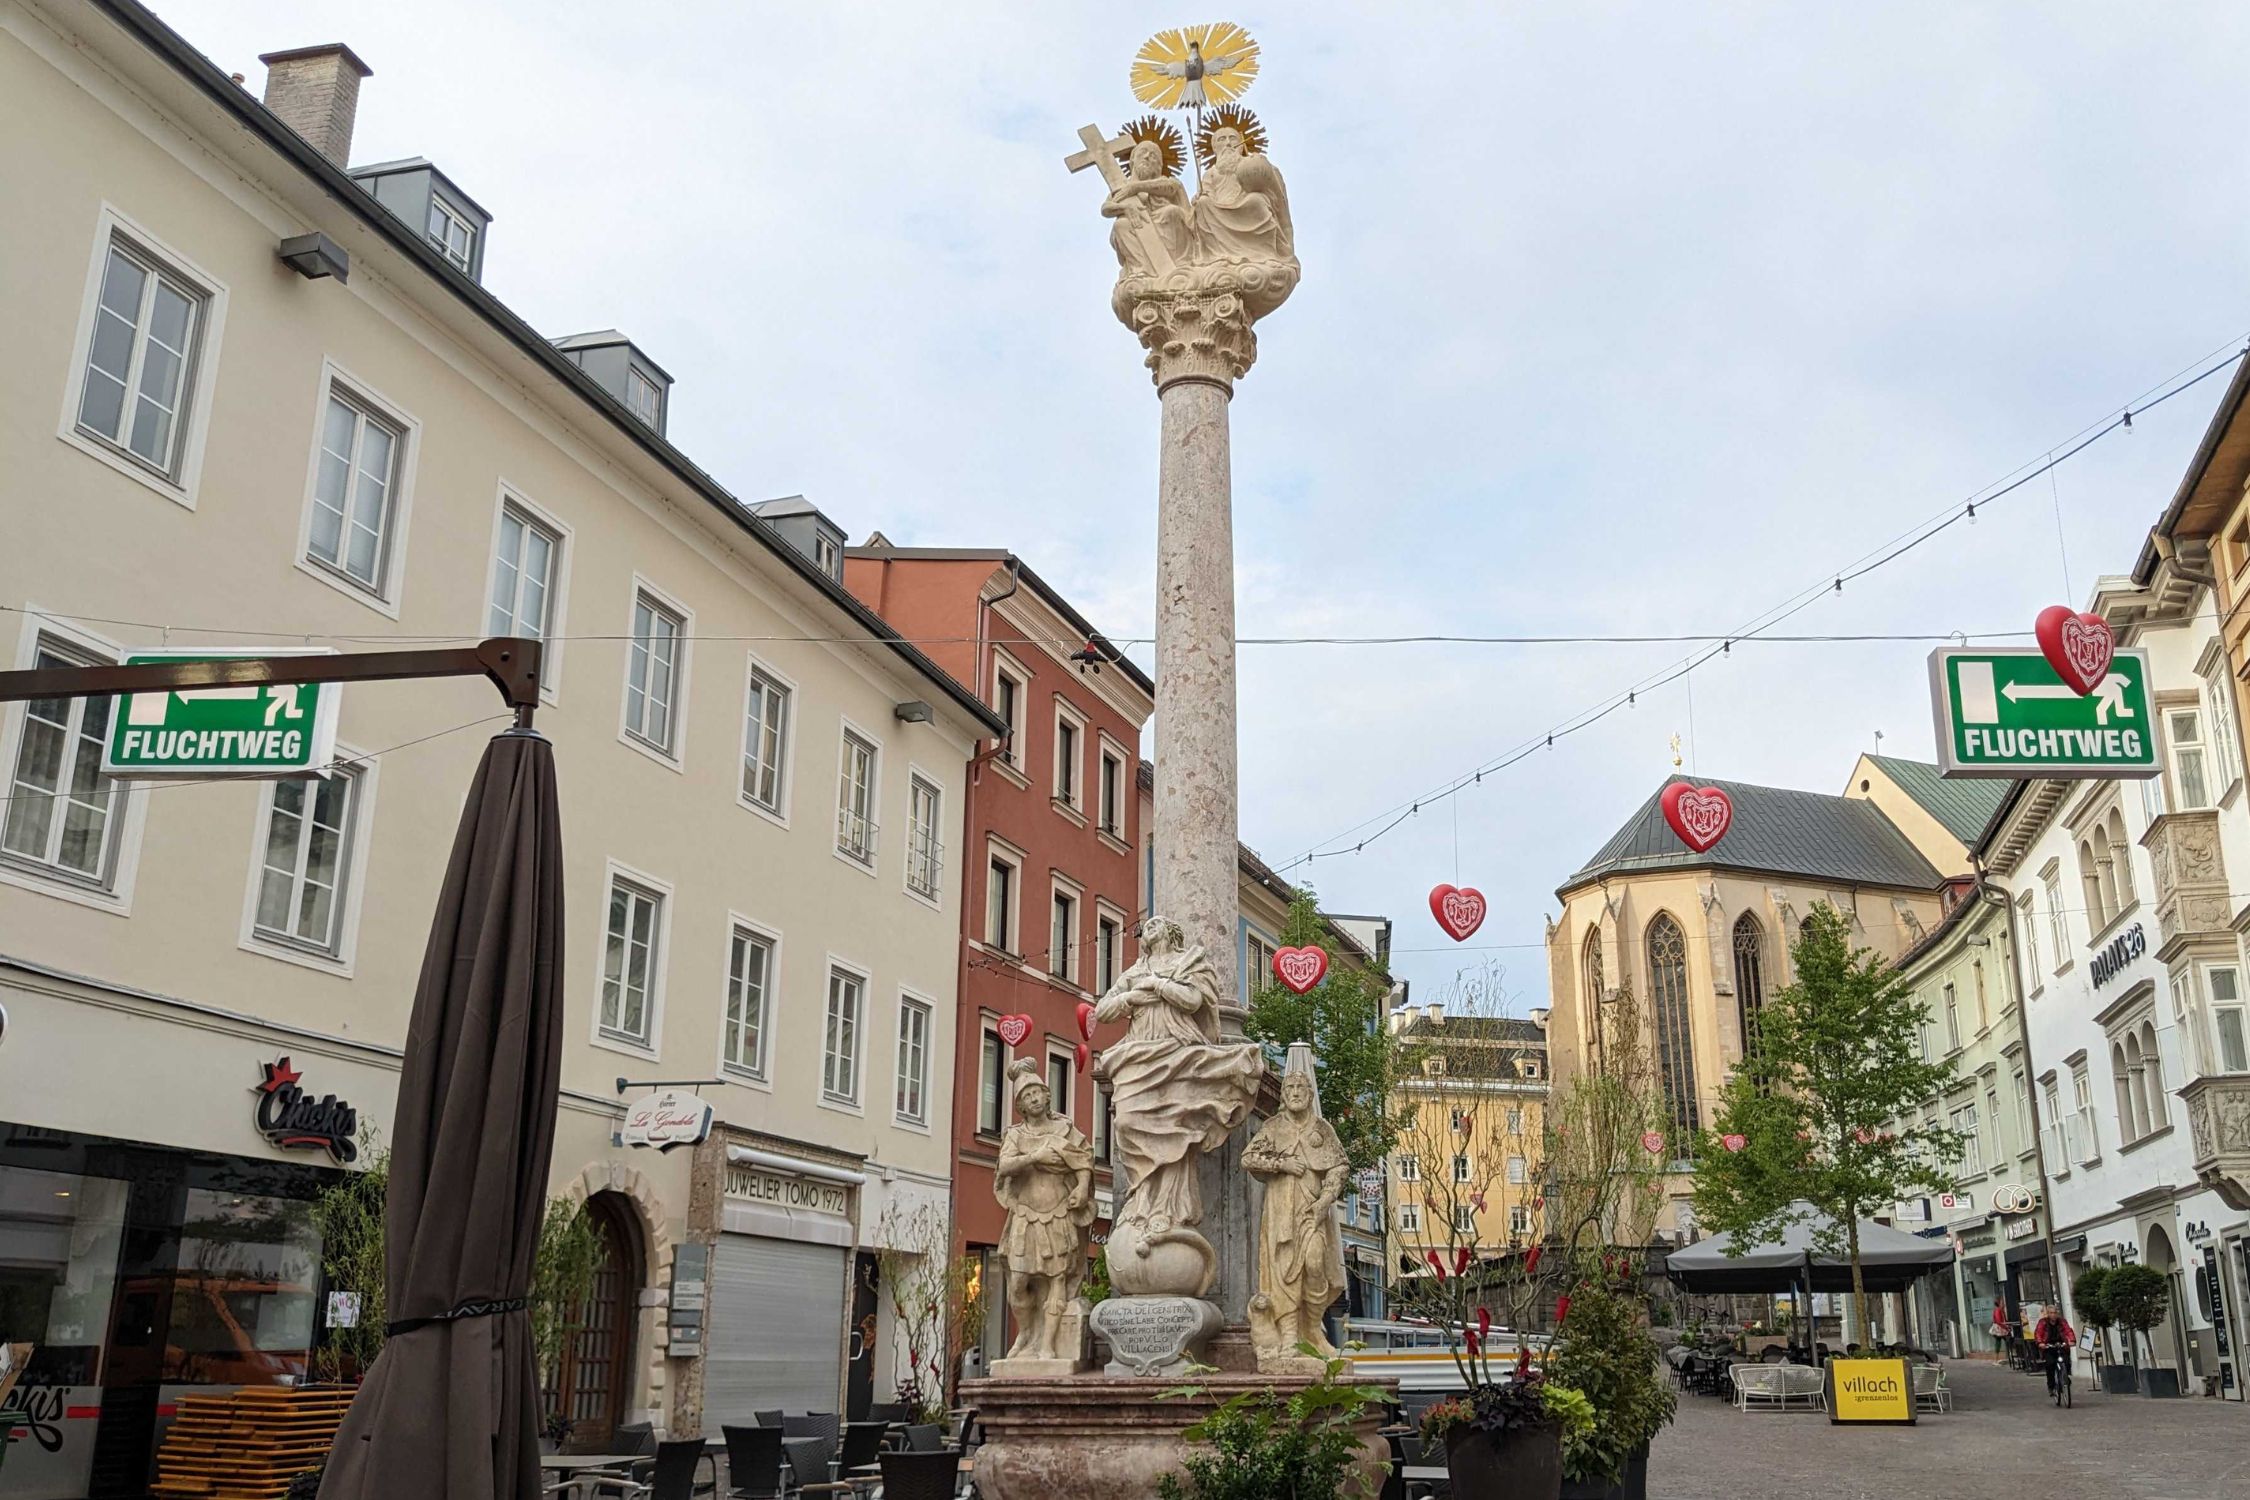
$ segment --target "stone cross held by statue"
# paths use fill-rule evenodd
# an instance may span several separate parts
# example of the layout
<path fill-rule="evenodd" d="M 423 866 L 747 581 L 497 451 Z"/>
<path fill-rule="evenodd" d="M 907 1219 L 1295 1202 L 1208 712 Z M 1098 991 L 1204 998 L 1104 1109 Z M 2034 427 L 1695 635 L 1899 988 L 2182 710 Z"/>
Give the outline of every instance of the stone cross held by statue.
<path fill-rule="evenodd" d="M 1088 123 L 1077 132 L 1085 149 L 1065 157 L 1065 166 L 1074 174 L 1092 166 L 1098 170 L 1108 190 L 1114 193 L 1128 178 L 1119 164 L 1119 158 L 1129 153 L 1134 144 L 1133 137 L 1122 133 L 1113 139 L 1105 139 L 1099 127 Z M 1159 234 L 1143 212 L 1130 221 L 1131 231 L 1155 266 L 1166 273 L 1174 269 L 1174 263 Z"/>

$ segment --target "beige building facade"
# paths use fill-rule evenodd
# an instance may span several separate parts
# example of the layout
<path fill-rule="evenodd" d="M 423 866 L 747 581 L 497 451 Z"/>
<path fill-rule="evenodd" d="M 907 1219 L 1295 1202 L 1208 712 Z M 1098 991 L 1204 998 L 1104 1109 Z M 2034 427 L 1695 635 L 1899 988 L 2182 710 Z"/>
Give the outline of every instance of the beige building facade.
<path fill-rule="evenodd" d="M 483 209 L 427 162 L 346 173 L 351 107 L 366 67 L 343 48 L 274 57 L 308 141 L 137 5 L 0 1 L 0 178 L 16 224 L 5 285 L 10 354 L 0 377 L 0 656 L 9 667 L 97 664 L 152 646 L 379 648 L 406 640 L 533 634 L 549 641 L 540 729 L 556 743 L 567 859 L 567 1043 L 552 1189 L 594 1201 L 614 1253 L 590 1334 L 566 1361 L 561 1402 L 588 1440 L 634 1418 L 683 1431 L 763 1405 L 835 1409 L 857 1383 L 888 1400 L 887 1316 L 862 1282 L 884 1228 L 946 1202 L 960 878 L 939 862 L 962 804 L 965 764 L 1000 722 L 843 590 L 836 559 L 760 520 L 666 440 L 671 378 L 621 335 L 543 338 L 482 286 Z M 109 783 L 90 760 L 111 708 L 100 698 L 0 705 L 0 936 L 0 1267 L 0 1337 L 36 1345 L 26 1389 L 56 1410 L 57 1447 L 11 1453 L 0 1496 L 128 1492 L 177 1393 L 298 1374 L 327 1317 L 306 1201 L 343 1163 L 261 1132 L 255 1112 L 274 1065 L 384 1134 L 430 912 L 464 791 L 501 706 L 486 683 L 417 681 L 352 687 L 342 698 L 337 775 L 316 782 Z M 691 1154 L 613 1145 L 626 1102 L 654 1079 L 691 1082 L 715 1108 L 723 1166 L 691 1214 Z M 752 1292 L 781 1285 L 833 1346 L 788 1369 L 750 1334 Z M 708 1294 L 696 1338 L 671 1285 L 679 1245 L 699 1244 Z M 154 1343 L 124 1337 L 128 1307 L 156 1320 Z"/>

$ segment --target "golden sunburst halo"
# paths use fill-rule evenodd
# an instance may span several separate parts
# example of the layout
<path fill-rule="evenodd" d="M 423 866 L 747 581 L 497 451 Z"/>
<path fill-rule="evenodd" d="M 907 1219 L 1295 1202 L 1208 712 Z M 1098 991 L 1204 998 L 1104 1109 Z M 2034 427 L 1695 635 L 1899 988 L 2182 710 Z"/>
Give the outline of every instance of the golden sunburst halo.
<path fill-rule="evenodd" d="M 1130 69 L 1129 80 L 1137 101 L 1159 110 L 1231 103 L 1245 93 L 1258 73 L 1258 43 L 1240 26 L 1231 22 L 1219 22 L 1162 31 L 1143 44 Z M 1198 81 L 1187 78 L 1191 42 L 1202 58 L 1202 76 Z"/>
<path fill-rule="evenodd" d="M 1224 104 L 1206 114 L 1202 128 L 1197 131 L 1194 143 L 1197 160 L 1200 166 L 1207 168 L 1213 165 L 1216 156 L 1211 145 L 1212 134 L 1221 129 L 1233 129 L 1241 135 L 1244 153 L 1264 153 L 1267 143 L 1267 133 L 1262 124 L 1252 112 L 1237 104 Z"/>
<path fill-rule="evenodd" d="M 1136 144 L 1145 141 L 1154 143 L 1161 152 L 1163 174 L 1178 177 L 1185 167 L 1185 142 L 1178 128 L 1158 115 L 1150 114 L 1125 124 L 1122 134 Z M 1128 151 L 1127 166 L 1130 171 L 1130 155 Z"/>

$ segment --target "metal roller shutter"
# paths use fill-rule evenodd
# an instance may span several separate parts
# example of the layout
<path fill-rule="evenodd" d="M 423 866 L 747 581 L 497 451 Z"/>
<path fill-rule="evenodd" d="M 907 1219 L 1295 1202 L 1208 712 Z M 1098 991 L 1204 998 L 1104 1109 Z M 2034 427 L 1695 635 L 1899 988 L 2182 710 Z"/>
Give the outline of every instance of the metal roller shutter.
<path fill-rule="evenodd" d="M 737 1234 L 721 1234 L 712 1257 L 707 1350 L 705 1358 L 705 1422 L 710 1431 L 722 1423 L 748 1424 L 755 1410 L 781 1408 L 791 1413 L 839 1411 L 849 1251 L 832 1247 Z"/>

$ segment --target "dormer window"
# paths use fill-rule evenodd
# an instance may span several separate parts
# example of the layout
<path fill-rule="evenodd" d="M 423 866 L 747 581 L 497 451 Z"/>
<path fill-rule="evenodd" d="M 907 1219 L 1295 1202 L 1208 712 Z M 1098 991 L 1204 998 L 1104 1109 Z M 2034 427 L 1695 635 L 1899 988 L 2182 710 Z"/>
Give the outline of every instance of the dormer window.
<path fill-rule="evenodd" d="M 471 272 L 474 262 L 475 227 L 466 216 L 458 212 L 441 198 L 433 196 L 430 202 L 427 232 L 429 239 L 454 266 L 465 273 Z"/>
<path fill-rule="evenodd" d="M 824 573 L 840 581 L 842 574 L 842 554 L 840 545 L 837 540 L 825 532 L 818 532 L 814 539 L 814 559 L 818 568 Z"/>
<path fill-rule="evenodd" d="M 663 392 L 656 382 L 636 367 L 627 367 L 626 403 L 630 412 L 653 430 L 663 431 L 662 408 Z"/>

